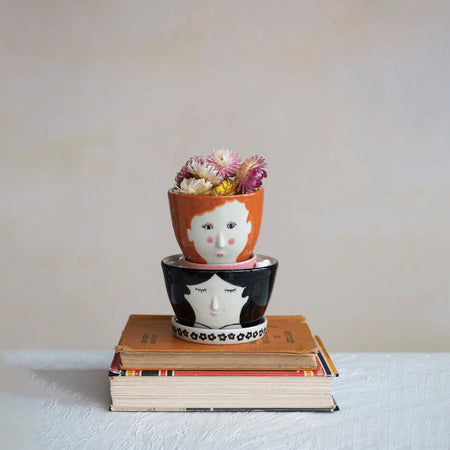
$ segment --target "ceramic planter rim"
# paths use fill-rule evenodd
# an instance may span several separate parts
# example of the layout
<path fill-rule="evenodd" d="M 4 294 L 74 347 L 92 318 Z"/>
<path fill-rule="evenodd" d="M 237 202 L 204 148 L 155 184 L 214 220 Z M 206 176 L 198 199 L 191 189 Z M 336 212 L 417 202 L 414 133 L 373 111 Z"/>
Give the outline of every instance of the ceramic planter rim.
<path fill-rule="evenodd" d="M 188 197 L 197 198 L 213 198 L 215 197 L 223 199 L 231 198 L 243 198 L 255 195 L 260 193 L 264 191 L 264 188 L 262 188 L 252 192 L 244 194 L 222 195 L 193 195 L 183 194 L 175 192 L 176 188 L 172 188 L 168 190 L 168 194 L 170 195 L 177 196 L 184 198 L 190 198 Z"/>
<path fill-rule="evenodd" d="M 205 272 L 210 274 L 213 272 L 230 272 L 245 273 L 261 271 L 271 267 L 277 268 L 278 264 L 278 260 L 276 258 L 264 255 L 256 254 L 256 256 L 261 258 L 270 260 L 272 263 L 268 265 L 260 267 L 256 267 L 244 269 L 198 269 L 183 267 L 172 265 L 167 263 L 167 261 L 172 259 L 177 260 L 184 255 L 182 254 L 175 254 L 173 255 L 169 255 L 162 259 L 161 264 L 168 266 L 174 269 L 185 271 L 192 271 L 201 273 Z"/>

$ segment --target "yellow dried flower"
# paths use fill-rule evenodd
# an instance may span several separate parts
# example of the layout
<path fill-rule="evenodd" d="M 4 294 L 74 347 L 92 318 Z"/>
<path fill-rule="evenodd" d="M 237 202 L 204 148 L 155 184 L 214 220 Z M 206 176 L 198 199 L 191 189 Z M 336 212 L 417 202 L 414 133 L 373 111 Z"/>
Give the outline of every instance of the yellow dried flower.
<path fill-rule="evenodd" d="M 225 179 L 218 185 L 214 188 L 214 194 L 217 195 L 234 195 L 236 191 L 236 186 L 237 188 L 235 181 L 231 179 Z"/>

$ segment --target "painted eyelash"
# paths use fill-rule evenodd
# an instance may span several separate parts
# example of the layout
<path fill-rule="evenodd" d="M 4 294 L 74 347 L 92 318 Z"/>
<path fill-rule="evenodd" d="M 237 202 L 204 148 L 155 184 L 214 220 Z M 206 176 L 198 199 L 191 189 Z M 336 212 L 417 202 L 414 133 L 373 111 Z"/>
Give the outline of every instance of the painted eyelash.
<path fill-rule="evenodd" d="M 202 227 L 203 228 L 209 230 L 213 229 L 213 224 L 208 222 L 208 223 L 203 224 Z"/>
<path fill-rule="evenodd" d="M 199 288 L 195 288 L 196 291 L 201 292 L 201 293 L 206 292 L 207 289 L 205 288 L 201 289 Z"/>
<path fill-rule="evenodd" d="M 236 227 L 238 225 L 234 222 L 231 221 L 227 223 L 227 228 L 232 229 Z"/>
<path fill-rule="evenodd" d="M 236 288 L 232 289 L 225 289 L 225 292 L 228 293 L 232 293 L 236 291 Z"/>

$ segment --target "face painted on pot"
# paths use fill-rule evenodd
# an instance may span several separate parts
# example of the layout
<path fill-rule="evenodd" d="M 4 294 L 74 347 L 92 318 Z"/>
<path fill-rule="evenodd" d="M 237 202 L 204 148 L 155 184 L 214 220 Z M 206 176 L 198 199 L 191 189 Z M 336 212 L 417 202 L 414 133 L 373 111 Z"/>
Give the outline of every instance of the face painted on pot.
<path fill-rule="evenodd" d="M 239 325 L 241 311 L 249 297 L 243 297 L 242 294 L 245 288 L 244 287 L 236 286 L 223 280 L 216 274 L 208 280 L 199 284 L 187 286 L 190 292 L 189 294 L 185 294 L 185 298 L 189 303 L 194 311 L 197 324 L 205 326 L 209 328 L 218 329 L 231 325 Z"/>
<path fill-rule="evenodd" d="M 212 211 L 193 217 L 191 224 L 191 228 L 187 230 L 189 240 L 194 242 L 195 249 L 200 256 L 206 260 L 208 264 L 227 264 L 236 262 L 239 255 L 244 249 L 247 243 L 248 235 L 251 230 L 251 223 L 247 221 L 248 211 L 243 203 L 236 200 L 216 208 Z"/>

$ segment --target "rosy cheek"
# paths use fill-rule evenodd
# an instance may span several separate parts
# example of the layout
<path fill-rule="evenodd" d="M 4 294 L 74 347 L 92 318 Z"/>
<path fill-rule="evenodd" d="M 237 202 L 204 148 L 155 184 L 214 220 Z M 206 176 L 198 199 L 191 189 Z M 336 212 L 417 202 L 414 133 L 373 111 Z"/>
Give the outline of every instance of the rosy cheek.
<path fill-rule="evenodd" d="M 207 242 L 211 244 L 212 242 L 213 244 L 213 238 L 211 237 L 207 237 Z"/>
<path fill-rule="evenodd" d="M 229 245 L 231 245 L 235 244 L 235 239 L 234 238 L 230 238 L 228 242 Z"/>

